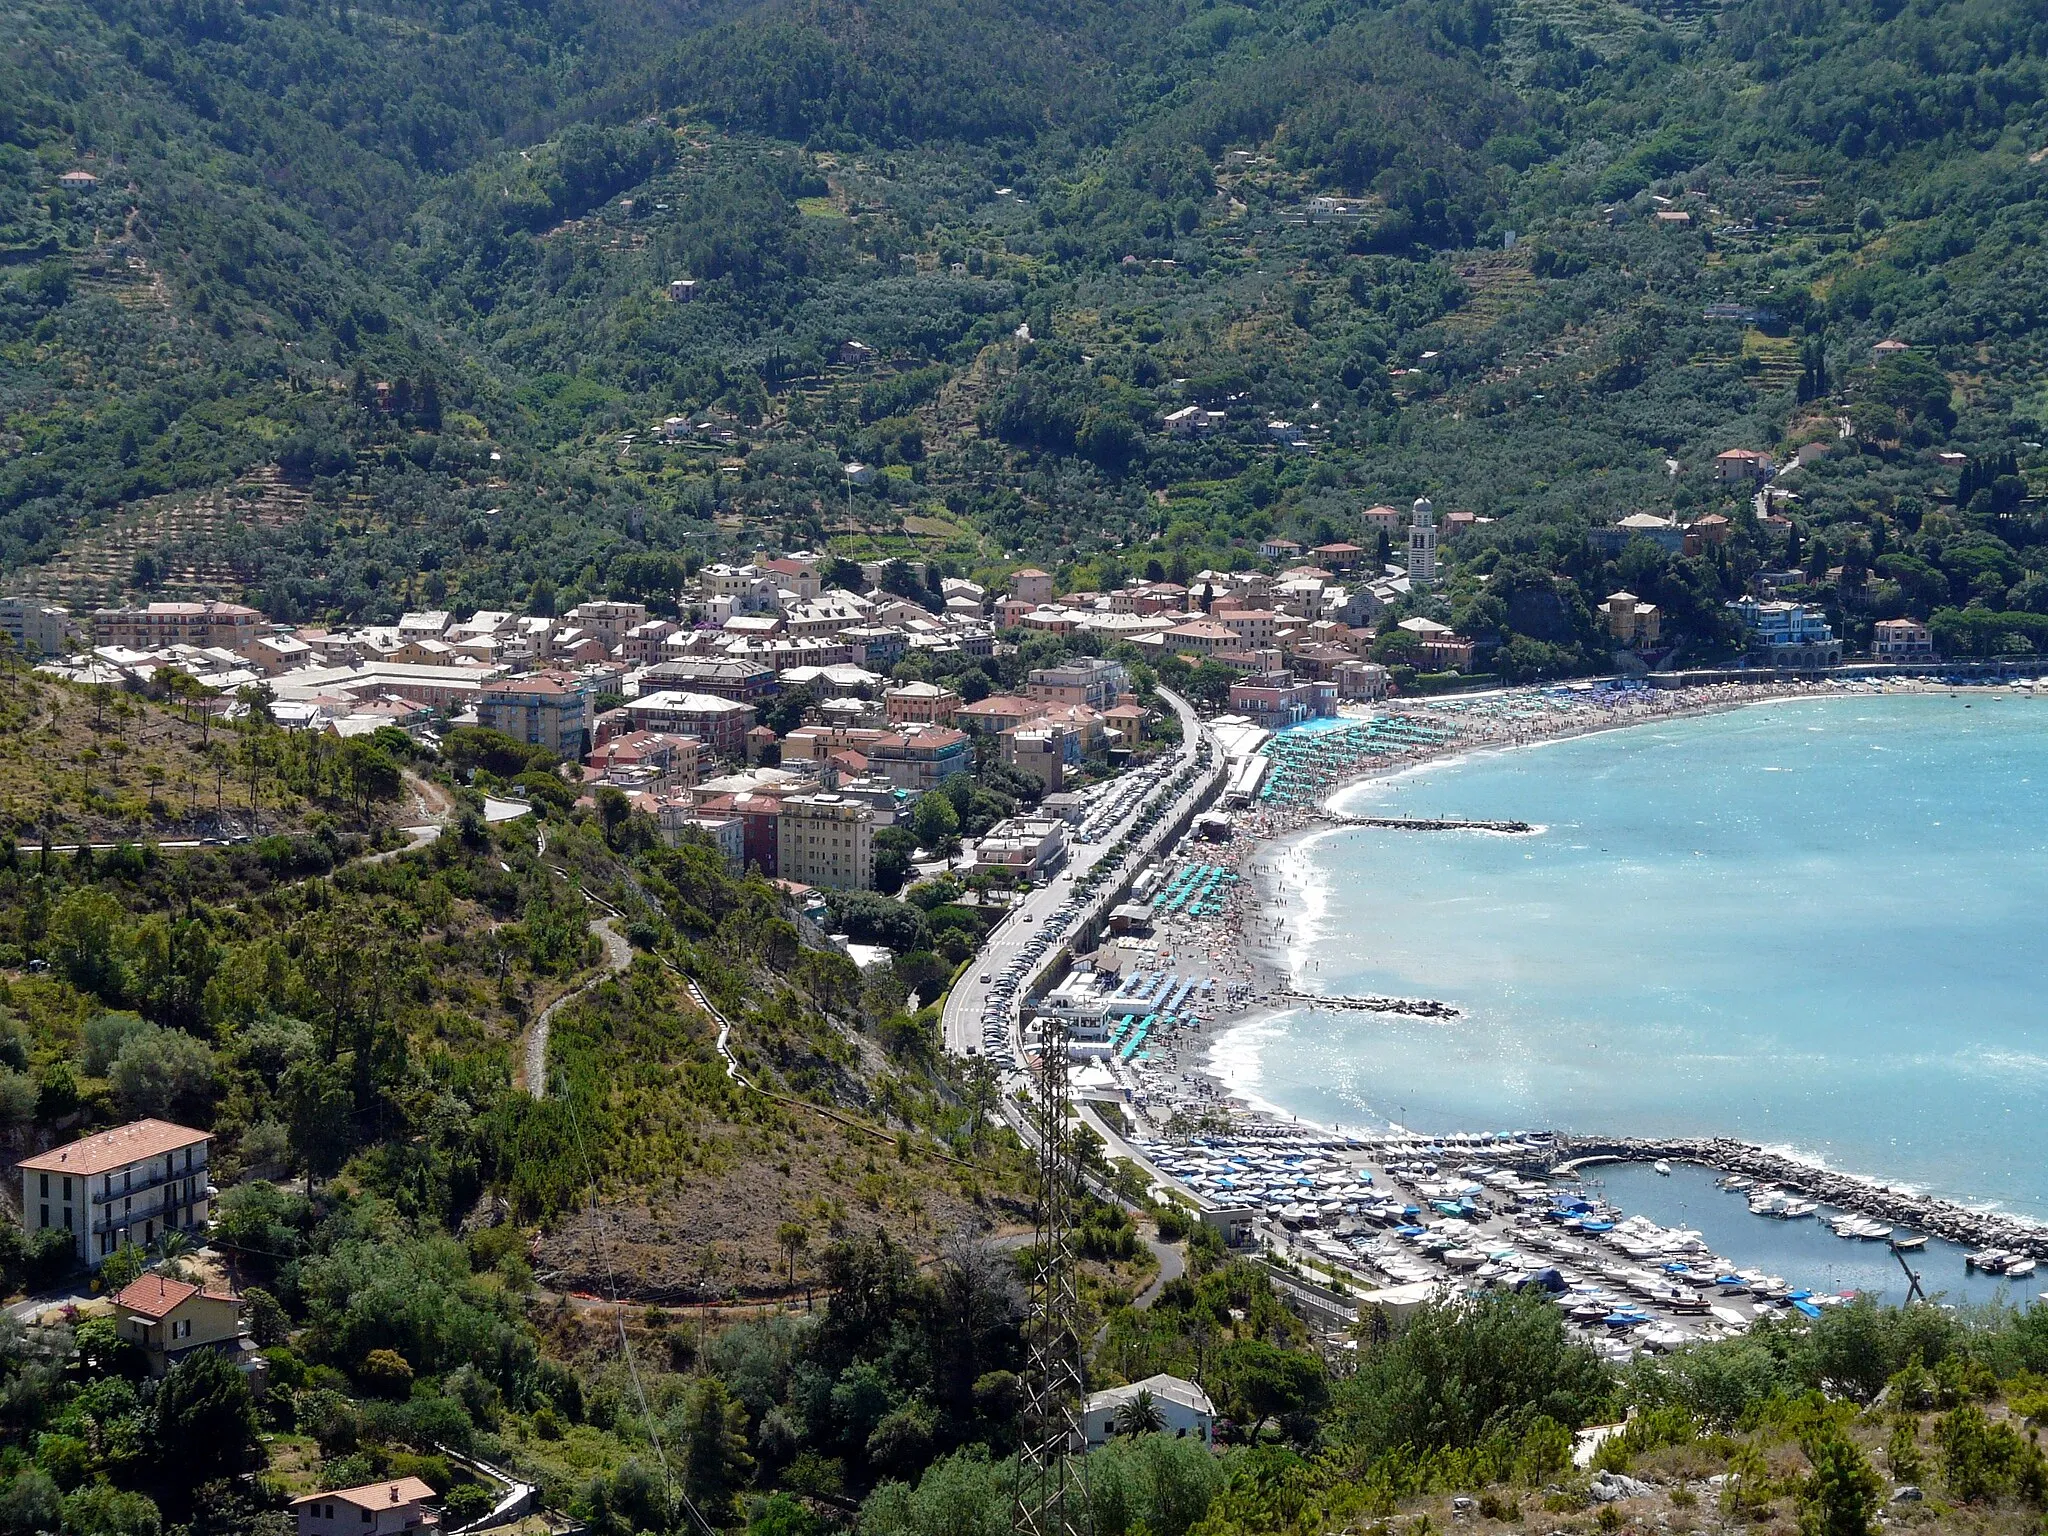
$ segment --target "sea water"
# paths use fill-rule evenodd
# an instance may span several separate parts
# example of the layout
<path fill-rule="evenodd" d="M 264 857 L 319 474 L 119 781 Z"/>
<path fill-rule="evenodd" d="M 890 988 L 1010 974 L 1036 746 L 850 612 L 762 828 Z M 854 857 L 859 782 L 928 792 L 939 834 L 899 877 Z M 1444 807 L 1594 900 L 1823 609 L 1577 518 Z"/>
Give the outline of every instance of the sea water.
<path fill-rule="evenodd" d="M 1443 762 L 1345 792 L 1338 807 L 1357 813 L 1528 820 L 1543 829 L 1532 836 L 1341 829 L 1273 860 L 1289 888 L 1290 956 L 1297 984 L 1312 990 L 1442 998 L 1464 1010 L 1455 1021 L 1303 1011 L 1249 1024 L 1220 1037 L 1211 1064 L 1235 1089 L 1284 1112 L 1346 1128 L 1395 1123 L 1430 1132 L 1548 1128 L 1600 1133 L 1735 1136 L 1927 1192 L 2048 1218 L 2048 949 L 2048 703 L 1977 688 L 1950 693 L 1794 699 Z"/>

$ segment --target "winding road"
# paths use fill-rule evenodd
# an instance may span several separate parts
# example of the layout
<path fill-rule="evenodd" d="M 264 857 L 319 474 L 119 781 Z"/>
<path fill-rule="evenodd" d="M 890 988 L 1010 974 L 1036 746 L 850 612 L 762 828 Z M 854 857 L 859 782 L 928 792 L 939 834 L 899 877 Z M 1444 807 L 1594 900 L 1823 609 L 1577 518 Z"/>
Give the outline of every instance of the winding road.
<path fill-rule="evenodd" d="M 556 1012 L 609 977 L 623 973 L 632 963 L 632 951 L 629 942 L 611 926 L 615 918 L 607 916 L 591 920 L 588 931 L 600 940 L 605 950 L 604 968 L 548 1005 L 528 1029 L 521 1049 L 521 1072 L 524 1087 L 532 1098 L 541 1099 L 547 1096 L 546 1060 L 551 1023 Z"/>

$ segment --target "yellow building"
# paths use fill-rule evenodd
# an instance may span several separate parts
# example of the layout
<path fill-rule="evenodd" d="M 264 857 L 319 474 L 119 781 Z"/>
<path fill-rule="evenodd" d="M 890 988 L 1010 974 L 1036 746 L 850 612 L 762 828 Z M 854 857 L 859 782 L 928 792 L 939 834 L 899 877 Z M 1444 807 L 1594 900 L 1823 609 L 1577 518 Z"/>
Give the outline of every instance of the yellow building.
<path fill-rule="evenodd" d="M 1661 614 L 1656 605 L 1643 602 L 1632 594 L 1622 591 L 1608 595 L 1601 610 L 1610 635 L 1617 644 L 1637 648 L 1651 647 L 1659 642 L 1661 630 Z"/>
<path fill-rule="evenodd" d="M 243 1297 L 231 1291 L 201 1286 L 152 1273 L 142 1275 L 112 1298 L 118 1335 L 140 1347 L 148 1358 L 151 1375 L 161 1377 L 189 1351 L 213 1348 L 239 1360 L 244 1348 Z"/>
<path fill-rule="evenodd" d="M 783 798 L 778 853 L 778 871 L 781 878 L 816 888 L 871 890 L 874 876 L 873 813 L 867 805 L 833 793 L 794 795 Z"/>

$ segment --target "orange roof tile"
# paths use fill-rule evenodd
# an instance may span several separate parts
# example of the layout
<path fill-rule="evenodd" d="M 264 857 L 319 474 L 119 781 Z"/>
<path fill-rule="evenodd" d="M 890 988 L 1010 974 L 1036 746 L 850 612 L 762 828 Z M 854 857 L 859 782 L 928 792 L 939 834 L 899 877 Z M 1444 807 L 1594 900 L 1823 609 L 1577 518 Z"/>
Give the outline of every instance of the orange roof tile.
<path fill-rule="evenodd" d="M 436 1496 L 431 1486 L 418 1477 L 403 1477 L 347 1489 L 320 1492 L 292 1500 L 293 1508 L 316 1501 L 335 1500 L 349 1503 L 361 1508 L 375 1509 L 432 1499 Z"/>
<path fill-rule="evenodd" d="M 158 1119 L 145 1119 L 96 1133 L 22 1160 L 18 1166 L 30 1170 L 92 1176 L 209 1140 L 211 1134 Z"/>

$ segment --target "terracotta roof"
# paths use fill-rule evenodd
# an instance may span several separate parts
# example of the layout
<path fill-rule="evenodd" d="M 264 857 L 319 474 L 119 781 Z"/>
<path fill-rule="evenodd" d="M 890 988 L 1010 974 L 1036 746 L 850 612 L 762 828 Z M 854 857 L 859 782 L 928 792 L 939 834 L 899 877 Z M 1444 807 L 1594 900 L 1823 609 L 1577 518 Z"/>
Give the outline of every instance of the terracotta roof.
<path fill-rule="evenodd" d="M 232 1290 L 212 1285 L 203 1287 L 155 1273 L 148 1273 L 139 1277 L 112 1298 L 114 1304 L 128 1311 L 153 1319 L 162 1319 L 192 1297 L 203 1294 L 209 1298 L 239 1304 L 243 1298 Z"/>
<path fill-rule="evenodd" d="M 159 1274 L 145 1274 L 132 1282 L 113 1298 L 116 1306 L 156 1320 L 167 1315 L 188 1299 L 200 1293 L 200 1286 L 168 1278 Z"/>
<path fill-rule="evenodd" d="M 97 1133 L 22 1160 L 18 1166 L 31 1170 L 92 1176 L 209 1140 L 211 1134 L 158 1119 L 144 1119 Z"/>
<path fill-rule="evenodd" d="M 314 1493 L 292 1501 L 293 1508 L 317 1501 L 334 1500 L 349 1503 L 361 1508 L 375 1509 L 433 1499 L 435 1494 L 431 1486 L 418 1477 L 403 1477 L 348 1489 Z"/>

